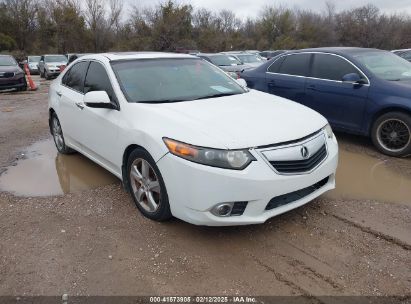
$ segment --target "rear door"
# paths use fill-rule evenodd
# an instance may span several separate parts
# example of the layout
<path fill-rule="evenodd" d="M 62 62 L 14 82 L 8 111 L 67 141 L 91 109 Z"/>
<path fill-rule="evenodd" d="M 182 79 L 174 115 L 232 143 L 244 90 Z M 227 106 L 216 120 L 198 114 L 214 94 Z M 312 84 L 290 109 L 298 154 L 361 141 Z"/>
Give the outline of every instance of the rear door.
<path fill-rule="evenodd" d="M 66 140 L 67 140 L 77 147 L 79 146 L 80 137 L 82 132 L 81 125 L 81 110 L 84 93 L 84 83 L 87 70 L 89 65 L 89 61 L 82 61 L 72 66 L 63 77 L 61 85 L 57 94 L 60 96 L 59 117 Z"/>
<path fill-rule="evenodd" d="M 279 57 L 268 69 L 266 75 L 267 92 L 279 96 L 298 102 L 303 102 L 305 97 L 305 90 L 306 76 L 308 76 L 312 54 L 310 53 L 297 53 Z"/>
<path fill-rule="evenodd" d="M 354 131 L 361 131 L 364 114 L 369 88 L 369 84 L 362 85 L 343 82 L 342 79 L 344 75 L 351 73 L 357 73 L 362 78 L 368 82 L 364 74 L 349 61 L 343 57 L 331 54 L 317 53 L 314 56 L 310 78 L 307 79 L 306 88 L 306 97 L 303 103 L 309 107 L 317 111 L 327 118 L 334 127 Z"/>

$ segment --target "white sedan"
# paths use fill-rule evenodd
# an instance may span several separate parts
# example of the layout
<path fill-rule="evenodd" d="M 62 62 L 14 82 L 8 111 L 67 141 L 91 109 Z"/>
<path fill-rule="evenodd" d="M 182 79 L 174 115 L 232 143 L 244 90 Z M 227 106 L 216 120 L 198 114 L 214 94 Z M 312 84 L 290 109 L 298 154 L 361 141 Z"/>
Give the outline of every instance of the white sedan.
<path fill-rule="evenodd" d="M 235 81 L 218 68 L 199 58 L 188 55 L 161 53 L 107 53 L 81 57 L 68 67 L 51 85 L 49 95 L 50 128 L 59 153 L 80 152 L 121 179 L 142 214 L 151 219 L 161 221 L 174 216 L 190 223 L 201 225 L 238 225 L 262 223 L 272 217 L 303 205 L 334 187 L 338 155 L 337 141 L 325 118 L 316 112 L 289 100 L 245 88 L 244 80 Z"/>

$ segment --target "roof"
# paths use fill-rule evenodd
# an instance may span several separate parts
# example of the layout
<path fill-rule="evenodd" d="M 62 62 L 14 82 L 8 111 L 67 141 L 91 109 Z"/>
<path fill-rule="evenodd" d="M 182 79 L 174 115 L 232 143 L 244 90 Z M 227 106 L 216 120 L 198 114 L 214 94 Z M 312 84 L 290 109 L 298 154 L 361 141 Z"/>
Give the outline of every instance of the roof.
<path fill-rule="evenodd" d="M 199 53 L 195 55 L 198 56 L 203 56 L 207 57 L 218 56 L 228 56 L 233 54 L 221 53 Z"/>
<path fill-rule="evenodd" d="M 323 52 L 328 53 L 326 52 L 344 55 L 353 55 L 365 52 L 374 51 L 382 51 L 378 49 L 367 48 L 351 47 L 323 47 L 321 48 L 315 48 L 296 50 L 291 50 L 288 52 Z"/>
<path fill-rule="evenodd" d="M 157 52 L 110 52 L 108 53 L 97 54 L 87 55 L 83 57 L 86 58 L 92 58 L 95 56 L 103 56 L 111 60 L 137 59 L 144 59 L 167 58 L 194 58 L 196 57 L 188 54 L 175 53 Z"/>

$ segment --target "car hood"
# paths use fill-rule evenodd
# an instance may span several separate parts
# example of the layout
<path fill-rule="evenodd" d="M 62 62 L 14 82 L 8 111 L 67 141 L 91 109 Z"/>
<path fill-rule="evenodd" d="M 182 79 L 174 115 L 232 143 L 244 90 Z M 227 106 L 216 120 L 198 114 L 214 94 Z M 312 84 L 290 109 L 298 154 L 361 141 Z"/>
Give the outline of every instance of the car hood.
<path fill-rule="evenodd" d="M 327 124 L 326 119 L 316 112 L 295 102 L 262 92 L 252 90 L 247 93 L 225 97 L 174 103 L 149 105 L 163 116 L 164 128 L 162 136 L 168 137 L 195 145 L 226 149 L 240 149 L 275 144 L 302 138 L 319 130 Z M 178 125 L 183 127 L 177 129 L 172 126 Z"/>
<path fill-rule="evenodd" d="M 54 66 L 66 65 L 68 63 L 66 62 L 48 62 L 45 64 L 49 65 Z"/>
<path fill-rule="evenodd" d="M 0 71 L 1 73 L 10 72 L 19 72 L 20 70 L 21 69 L 17 66 L 0 66 Z"/>

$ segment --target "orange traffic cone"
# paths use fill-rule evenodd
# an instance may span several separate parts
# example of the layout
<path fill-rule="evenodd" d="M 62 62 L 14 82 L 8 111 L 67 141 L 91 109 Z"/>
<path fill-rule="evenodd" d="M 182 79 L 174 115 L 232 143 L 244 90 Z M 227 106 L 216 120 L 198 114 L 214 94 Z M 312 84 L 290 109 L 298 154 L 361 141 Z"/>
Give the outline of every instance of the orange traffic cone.
<path fill-rule="evenodd" d="M 33 80 L 32 80 L 29 68 L 28 69 L 28 64 L 24 64 L 24 68 L 26 76 L 27 77 L 30 88 L 30 90 L 37 90 L 37 87 Z"/>

